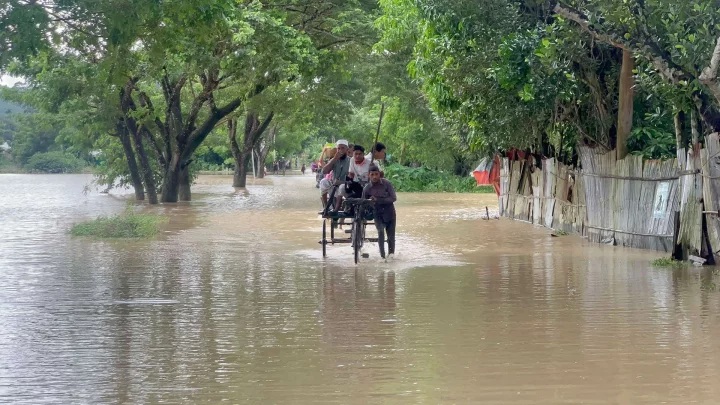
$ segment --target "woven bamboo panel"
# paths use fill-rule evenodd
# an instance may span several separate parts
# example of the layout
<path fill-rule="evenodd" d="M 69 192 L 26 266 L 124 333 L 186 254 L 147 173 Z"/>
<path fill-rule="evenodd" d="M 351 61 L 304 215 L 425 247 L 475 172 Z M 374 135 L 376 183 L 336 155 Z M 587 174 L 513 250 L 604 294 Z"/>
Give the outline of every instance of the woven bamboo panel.
<path fill-rule="evenodd" d="M 679 170 L 675 159 L 661 161 L 657 160 L 643 161 L 640 156 L 630 155 L 621 160 L 616 160 L 614 152 L 602 153 L 590 148 L 581 148 L 582 172 L 585 194 L 587 221 L 585 231 L 590 241 L 599 242 L 614 240 L 617 245 L 622 246 L 665 251 L 669 252 L 673 250 L 674 213 L 679 207 Z M 689 228 L 688 235 L 693 234 L 694 230 Z"/>

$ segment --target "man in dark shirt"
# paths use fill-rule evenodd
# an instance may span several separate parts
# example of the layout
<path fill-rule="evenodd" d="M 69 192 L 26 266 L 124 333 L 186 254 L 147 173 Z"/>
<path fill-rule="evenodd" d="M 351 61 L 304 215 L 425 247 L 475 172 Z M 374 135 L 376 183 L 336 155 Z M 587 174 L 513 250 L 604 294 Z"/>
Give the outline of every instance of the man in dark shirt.
<path fill-rule="evenodd" d="M 342 196 L 337 191 L 337 187 L 346 181 L 349 169 L 351 159 L 347 157 L 348 148 L 348 144 L 347 140 L 341 140 L 343 139 L 337 141 L 336 146 L 336 153 L 333 157 L 323 168 L 322 173 L 327 174 L 333 171 L 333 186 L 335 186 L 335 193 L 331 192 L 330 194 L 335 196 L 335 207 L 334 211 L 338 211 L 342 203 Z"/>
<path fill-rule="evenodd" d="M 381 173 L 378 167 L 373 164 L 370 168 L 369 175 L 370 183 L 366 185 L 363 191 L 363 198 L 369 199 L 374 202 L 374 211 L 375 223 L 378 233 L 378 240 L 381 257 L 385 259 L 385 232 L 387 232 L 388 248 L 388 259 L 394 258 L 395 246 L 396 213 L 394 203 L 397 200 L 395 191 L 391 182 L 385 178 L 381 178 Z"/>

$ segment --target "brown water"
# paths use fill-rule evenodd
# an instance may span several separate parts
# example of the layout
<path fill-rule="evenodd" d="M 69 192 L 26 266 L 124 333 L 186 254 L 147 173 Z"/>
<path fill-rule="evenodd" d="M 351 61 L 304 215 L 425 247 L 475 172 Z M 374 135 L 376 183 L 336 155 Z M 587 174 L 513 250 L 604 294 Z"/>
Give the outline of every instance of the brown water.
<path fill-rule="evenodd" d="M 576 237 L 550 238 L 548 230 L 502 220 L 481 221 L 485 206 L 494 204 L 493 196 L 463 195 L 400 194 L 398 258 L 394 263 L 380 263 L 373 246 L 370 259 L 355 267 L 348 247 L 330 247 L 328 259 L 322 260 L 318 243 L 321 222 L 313 215 L 319 198 L 310 178 L 288 177 L 262 182 L 235 193 L 226 177 L 203 177 L 191 204 L 141 209 L 172 214 L 165 233 L 155 240 L 138 242 L 74 240 L 65 233 L 73 222 L 123 210 L 129 195 L 82 194 L 88 176 L 0 175 L 0 403 L 166 403 L 423 404 L 427 403 L 540 404 L 599 404 L 720 403 L 720 296 L 712 270 L 686 269 L 674 271 L 652 268 L 649 263 L 657 254 L 588 244 Z"/>

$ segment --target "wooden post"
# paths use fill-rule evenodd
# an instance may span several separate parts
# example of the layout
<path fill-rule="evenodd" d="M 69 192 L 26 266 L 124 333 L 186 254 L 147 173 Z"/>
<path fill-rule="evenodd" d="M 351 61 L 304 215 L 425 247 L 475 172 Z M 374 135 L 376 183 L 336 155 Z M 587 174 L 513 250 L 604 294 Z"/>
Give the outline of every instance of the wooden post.
<path fill-rule="evenodd" d="M 713 250 L 708 232 L 707 215 L 702 213 L 702 228 L 703 250 L 705 251 L 703 256 L 706 260 L 705 264 L 710 265 L 716 265 Z"/>
<path fill-rule="evenodd" d="M 617 136 L 616 147 L 618 160 L 622 159 L 628 154 L 627 145 L 627 141 L 632 128 L 633 108 L 634 91 L 633 86 L 633 78 L 634 60 L 631 52 L 627 50 L 623 50 L 623 55 L 621 72 L 620 77 L 619 102 Z"/>
<path fill-rule="evenodd" d="M 678 239 L 680 230 L 680 211 L 675 211 L 674 216 L 674 226 L 673 241 L 674 249 L 672 254 L 672 258 L 676 260 L 681 261 L 685 260 L 686 254 L 684 251 L 684 248 Z"/>
<path fill-rule="evenodd" d="M 377 128 L 375 139 L 371 149 L 371 166 L 374 162 L 375 158 L 374 158 L 376 146 L 379 139 L 380 129 L 381 129 L 381 125 L 384 114 L 385 109 L 385 105 L 384 101 L 381 105 L 381 110 Z"/>

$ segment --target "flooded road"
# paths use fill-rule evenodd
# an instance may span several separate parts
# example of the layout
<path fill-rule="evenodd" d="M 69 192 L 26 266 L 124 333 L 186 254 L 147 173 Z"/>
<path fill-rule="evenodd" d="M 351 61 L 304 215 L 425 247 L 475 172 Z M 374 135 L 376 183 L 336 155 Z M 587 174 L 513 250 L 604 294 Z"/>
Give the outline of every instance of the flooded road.
<path fill-rule="evenodd" d="M 329 257 L 323 261 L 318 243 L 321 223 L 315 214 L 320 200 L 311 178 L 289 177 L 262 181 L 236 193 L 227 177 L 203 177 L 194 189 L 195 202 L 139 209 L 172 217 L 162 235 L 151 241 L 98 241 L 71 238 L 66 232 L 73 222 L 123 211 L 131 195 L 83 194 L 89 176 L 0 175 L 0 403 L 43 404 L 95 403 L 408 404 L 452 403 L 515 404 L 603 404 L 718 403 L 720 396 L 720 296 L 712 270 L 690 268 L 675 271 L 650 267 L 654 253 L 587 244 L 577 237 L 550 238 L 548 230 L 505 220 L 482 221 L 486 206 L 497 204 L 493 195 L 400 194 L 398 208 L 398 260 L 382 264 L 373 246 L 370 258 L 355 267 L 348 247 L 329 247 Z"/>

